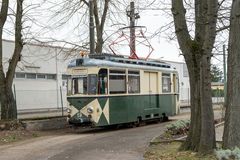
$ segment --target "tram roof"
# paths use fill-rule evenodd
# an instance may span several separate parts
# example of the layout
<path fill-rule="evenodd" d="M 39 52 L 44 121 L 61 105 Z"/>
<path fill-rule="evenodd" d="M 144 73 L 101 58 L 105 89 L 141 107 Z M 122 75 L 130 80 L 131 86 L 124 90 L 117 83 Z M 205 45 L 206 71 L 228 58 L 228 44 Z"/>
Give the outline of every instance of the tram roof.
<path fill-rule="evenodd" d="M 90 56 L 93 58 L 84 58 L 86 57 L 76 59 L 70 62 L 70 63 L 68 66 L 68 68 L 77 67 L 110 67 L 129 68 L 139 69 L 158 70 L 167 70 L 172 71 L 175 69 L 171 68 L 171 65 L 164 62 L 157 61 L 153 60 L 141 60 L 125 58 L 122 56 L 115 56 L 103 55 L 101 56 Z"/>

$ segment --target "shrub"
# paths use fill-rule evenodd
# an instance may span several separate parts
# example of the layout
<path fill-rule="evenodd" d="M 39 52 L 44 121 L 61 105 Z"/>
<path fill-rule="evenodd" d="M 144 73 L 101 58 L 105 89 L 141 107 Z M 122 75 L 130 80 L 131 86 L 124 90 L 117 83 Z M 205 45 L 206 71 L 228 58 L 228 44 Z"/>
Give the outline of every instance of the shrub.
<path fill-rule="evenodd" d="M 238 147 L 234 147 L 236 148 L 232 151 L 232 155 L 236 158 L 234 159 L 240 160 L 240 149 Z"/>
<path fill-rule="evenodd" d="M 182 135 L 187 133 L 189 129 L 190 124 L 190 120 L 179 120 L 166 126 L 167 130 L 167 134 L 168 133 L 172 135 Z"/>
<path fill-rule="evenodd" d="M 12 120 L 14 121 L 0 121 L 0 131 L 3 130 L 21 130 L 25 128 L 25 126 L 21 121 L 17 120 Z"/>
<path fill-rule="evenodd" d="M 224 90 L 220 89 L 212 89 L 212 97 L 224 97 Z"/>
<path fill-rule="evenodd" d="M 237 147 L 236 147 L 232 150 L 229 149 L 225 150 L 221 150 L 223 149 L 217 150 L 215 152 L 216 156 L 218 160 L 230 160 L 228 159 L 240 160 L 240 149 Z"/>

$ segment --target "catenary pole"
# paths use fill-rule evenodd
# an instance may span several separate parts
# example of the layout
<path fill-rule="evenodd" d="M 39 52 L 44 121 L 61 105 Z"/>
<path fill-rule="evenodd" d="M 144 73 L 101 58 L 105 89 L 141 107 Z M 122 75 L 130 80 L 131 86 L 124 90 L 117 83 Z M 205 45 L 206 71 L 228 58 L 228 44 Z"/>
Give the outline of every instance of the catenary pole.
<path fill-rule="evenodd" d="M 135 5 L 133 1 L 131 2 L 130 3 L 130 55 L 134 55 L 136 53 L 135 38 Z"/>
<path fill-rule="evenodd" d="M 94 26 L 93 11 L 93 0 L 89 0 L 89 34 L 90 40 L 89 38 L 90 42 L 90 54 L 94 54 L 95 52 L 95 39 L 94 30 Z"/>
<path fill-rule="evenodd" d="M 223 45 L 223 64 L 224 78 L 224 106 L 226 106 L 226 97 L 227 85 L 227 81 L 226 66 L 226 58 L 225 49 L 225 45 Z"/>

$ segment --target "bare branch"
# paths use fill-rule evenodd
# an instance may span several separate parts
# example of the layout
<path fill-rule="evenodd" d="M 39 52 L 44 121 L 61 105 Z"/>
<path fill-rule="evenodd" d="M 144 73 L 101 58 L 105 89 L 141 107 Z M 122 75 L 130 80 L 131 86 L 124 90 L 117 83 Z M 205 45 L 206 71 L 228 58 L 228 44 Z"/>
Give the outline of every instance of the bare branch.
<path fill-rule="evenodd" d="M 230 25 L 226 26 L 225 26 L 221 28 L 218 28 L 216 31 L 216 33 L 226 30 L 229 30 L 230 29 Z"/>
<path fill-rule="evenodd" d="M 180 47 L 183 52 L 184 53 L 188 53 L 190 49 L 189 47 L 189 43 L 192 41 L 189 34 L 188 27 L 187 27 L 185 15 L 186 11 L 184 7 L 183 2 L 182 0 L 172 0 L 172 12 L 174 19 L 175 29 Z"/>

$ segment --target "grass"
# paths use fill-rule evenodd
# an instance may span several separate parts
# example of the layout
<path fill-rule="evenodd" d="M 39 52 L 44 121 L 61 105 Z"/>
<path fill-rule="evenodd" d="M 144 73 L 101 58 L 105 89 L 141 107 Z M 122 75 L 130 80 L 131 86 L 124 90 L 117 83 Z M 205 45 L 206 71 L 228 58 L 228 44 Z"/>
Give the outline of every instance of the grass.
<path fill-rule="evenodd" d="M 161 143 L 154 145 L 149 146 L 149 147 L 145 153 L 144 156 L 145 160 L 217 160 L 215 156 L 213 155 L 202 156 L 198 156 L 195 152 L 185 151 L 180 151 L 178 150 L 181 144 L 181 142 L 172 142 L 170 143 Z"/>
<path fill-rule="evenodd" d="M 39 137 L 39 134 L 37 132 L 33 132 L 24 130 L 15 130 L 13 131 L 0 131 L 0 145 L 7 144 L 14 142 L 15 142 L 28 139 L 32 138 Z"/>

